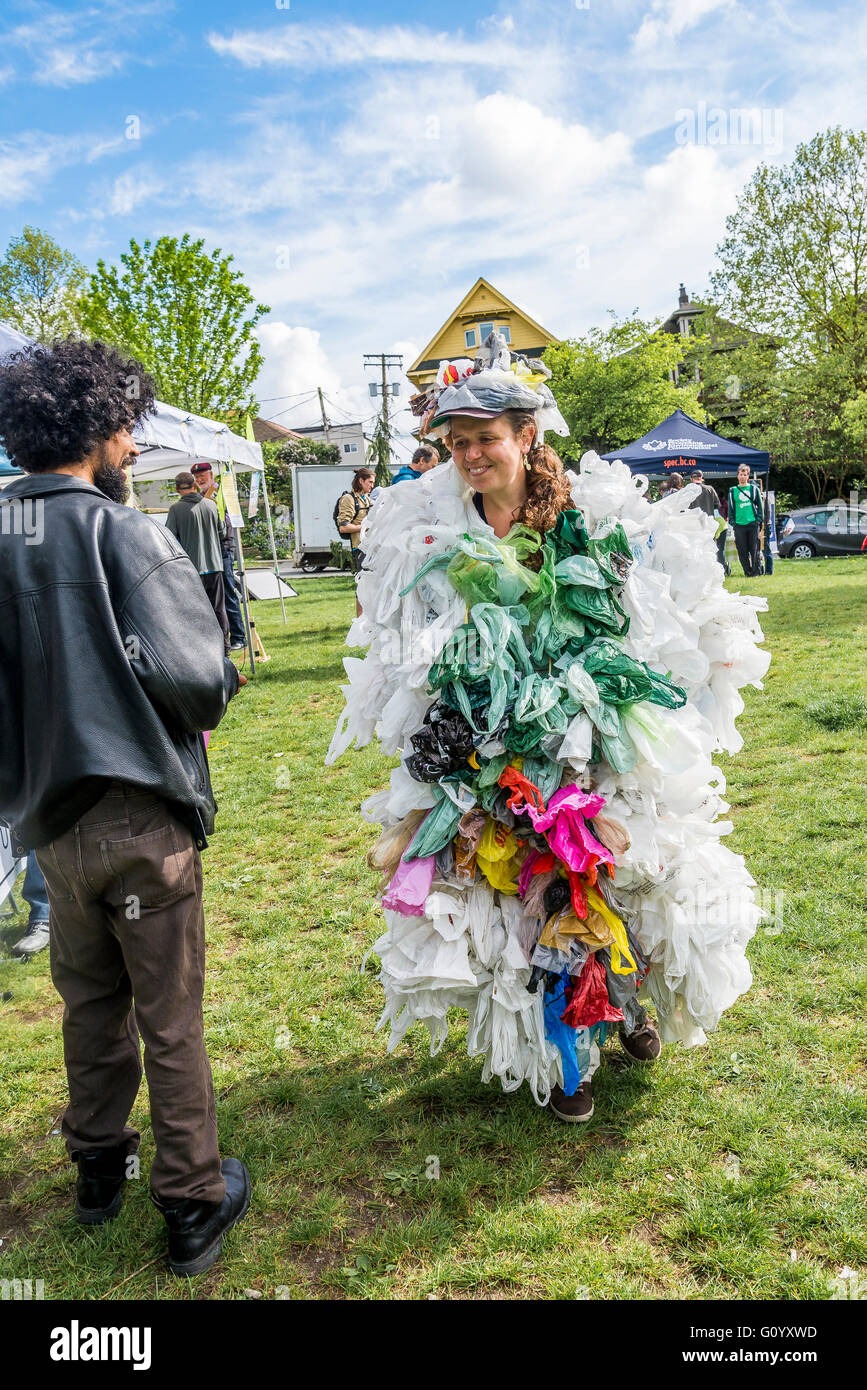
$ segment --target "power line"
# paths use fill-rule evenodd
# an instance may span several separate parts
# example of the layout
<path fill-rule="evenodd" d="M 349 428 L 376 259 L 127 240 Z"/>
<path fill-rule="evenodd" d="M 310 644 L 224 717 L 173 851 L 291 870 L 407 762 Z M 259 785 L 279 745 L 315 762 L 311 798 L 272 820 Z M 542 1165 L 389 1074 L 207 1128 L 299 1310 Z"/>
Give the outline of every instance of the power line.
<path fill-rule="evenodd" d="M 273 398 L 266 398 L 261 401 L 260 404 L 272 403 L 272 402 L 286 399 L 295 399 L 301 396 L 314 394 L 317 388 L 312 388 L 312 390 L 298 393 L 291 393 Z"/>

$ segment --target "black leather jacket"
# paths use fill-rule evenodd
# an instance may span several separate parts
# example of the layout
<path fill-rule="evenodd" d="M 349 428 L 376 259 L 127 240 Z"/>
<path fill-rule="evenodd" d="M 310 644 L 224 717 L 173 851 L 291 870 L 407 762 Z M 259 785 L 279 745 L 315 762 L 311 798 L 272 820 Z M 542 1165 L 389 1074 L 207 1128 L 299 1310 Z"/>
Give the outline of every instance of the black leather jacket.
<path fill-rule="evenodd" d="M 176 540 L 148 516 L 109 500 L 95 486 L 70 475 L 47 473 L 19 478 L 0 492 L 0 818 L 10 825 L 22 849 L 38 848 L 69 829 L 102 796 L 109 781 L 118 780 L 154 791 L 191 829 L 201 848 L 206 844 L 216 812 L 201 731 L 216 728 L 238 686 L 238 670 L 224 656 L 223 635 L 198 574 Z"/>

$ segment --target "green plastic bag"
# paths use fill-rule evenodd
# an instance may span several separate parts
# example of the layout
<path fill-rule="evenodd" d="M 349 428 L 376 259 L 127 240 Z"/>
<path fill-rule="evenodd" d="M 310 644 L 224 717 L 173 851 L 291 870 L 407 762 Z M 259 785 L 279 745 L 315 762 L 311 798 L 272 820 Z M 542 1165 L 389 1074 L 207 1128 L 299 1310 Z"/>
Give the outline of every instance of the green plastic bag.
<path fill-rule="evenodd" d="M 586 671 L 591 674 L 603 699 L 615 705 L 630 704 L 643 699 L 673 710 L 686 704 L 686 692 L 667 678 L 651 671 L 645 664 L 630 657 L 615 643 L 606 639 L 595 639 L 582 654 L 582 660 Z"/>
<path fill-rule="evenodd" d="M 567 509 L 559 514 L 556 524 L 545 536 L 545 546 L 551 549 L 557 562 L 574 553 L 589 554 L 589 537 L 582 513 L 576 509 Z"/>
<path fill-rule="evenodd" d="M 433 790 L 440 793 L 441 799 L 423 821 L 402 857 L 405 862 L 435 854 L 440 850 L 455 836 L 463 811 L 446 794 L 437 784 L 432 784 Z"/>
<path fill-rule="evenodd" d="M 610 584 L 620 586 L 625 582 L 634 561 L 626 534 L 621 524 L 611 517 L 601 519 L 595 528 L 589 542 L 589 553 L 596 562 L 599 568 Z"/>

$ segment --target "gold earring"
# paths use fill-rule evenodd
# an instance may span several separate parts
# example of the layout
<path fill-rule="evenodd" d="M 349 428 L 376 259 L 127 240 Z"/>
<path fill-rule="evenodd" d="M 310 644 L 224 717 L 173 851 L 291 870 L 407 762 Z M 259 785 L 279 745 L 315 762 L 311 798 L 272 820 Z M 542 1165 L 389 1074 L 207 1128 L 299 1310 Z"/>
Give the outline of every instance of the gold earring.
<path fill-rule="evenodd" d="M 524 453 L 522 456 L 523 465 L 526 471 L 530 471 L 531 465 L 529 461 L 528 454 Z"/>

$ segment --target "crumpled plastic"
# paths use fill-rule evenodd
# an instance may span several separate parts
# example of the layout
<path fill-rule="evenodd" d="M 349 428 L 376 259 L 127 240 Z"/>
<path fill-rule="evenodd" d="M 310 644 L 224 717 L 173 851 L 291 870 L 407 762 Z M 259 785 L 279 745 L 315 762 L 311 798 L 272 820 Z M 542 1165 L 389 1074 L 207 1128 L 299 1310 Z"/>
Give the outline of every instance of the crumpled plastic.
<path fill-rule="evenodd" d="M 546 809 L 540 812 L 528 803 L 518 814 L 528 814 L 535 831 L 546 834 L 551 850 L 569 869 L 577 873 L 595 875 L 595 866 L 600 863 L 613 864 L 613 855 L 592 833 L 586 822 L 603 809 L 604 801 L 600 796 L 582 791 L 576 784 L 571 783 L 552 796 Z"/>
<path fill-rule="evenodd" d="M 422 728 L 411 736 L 411 744 L 416 751 L 405 759 L 405 766 L 412 777 L 423 782 L 433 782 L 448 774 L 466 766 L 468 760 L 474 751 L 473 732 L 463 715 L 437 702 L 427 709 Z"/>
<path fill-rule="evenodd" d="M 383 907 L 407 915 L 423 916 L 427 899 L 430 893 L 437 864 L 435 855 L 417 859 L 410 862 L 400 861 L 392 879 L 382 898 Z"/>
<path fill-rule="evenodd" d="M 434 784 L 441 798 L 425 818 L 403 855 L 403 860 L 407 862 L 419 858 L 424 858 L 434 855 L 453 838 L 462 815 L 467 808 L 458 805 L 443 793 L 441 784 Z"/>
<path fill-rule="evenodd" d="M 379 837 L 367 855 L 368 866 L 379 870 L 387 881 L 393 877 L 404 852 L 427 814 L 425 810 L 413 810 L 394 825 L 383 829 Z"/>
<path fill-rule="evenodd" d="M 623 1022 L 624 1015 L 621 1009 L 613 1006 L 609 999 L 605 966 L 596 954 L 590 954 L 580 974 L 575 981 L 568 996 L 568 1002 L 561 1019 L 572 1028 L 587 1027 L 604 1022 Z"/>
<path fill-rule="evenodd" d="M 644 700 L 673 709 L 686 704 L 686 693 L 665 677 L 656 673 L 627 655 L 621 647 L 607 639 L 596 639 L 582 652 L 582 661 L 585 669 L 593 678 L 602 699 L 616 705 L 629 704 Z"/>
<path fill-rule="evenodd" d="M 564 969 L 553 990 L 545 995 L 544 1010 L 546 1036 L 558 1049 L 561 1055 L 563 1076 L 562 1089 L 565 1095 L 573 1095 L 581 1084 L 582 1076 L 576 1050 L 577 1038 L 575 1029 L 563 1021 L 563 1016 L 566 1006 L 566 996 L 571 980 L 568 970 Z"/>
<path fill-rule="evenodd" d="M 489 818 L 482 834 L 476 854 L 476 862 L 478 867 L 493 888 L 508 895 L 517 895 L 521 863 L 526 850 L 526 843 L 519 841 L 513 832 L 496 819 Z"/>
<path fill-rule="evenodd" d="M 588 908 L 584 918 L 579 918 L 573 908 L 569 907 L 550 917 L 543 928 L 539 938 L 541 944 L 569 953 L 571 948 L 571 940 L 576 939 L 586 945 L 591 952 L 614 943 L 614 934 L 609 923 L 596 908 Z"/>

